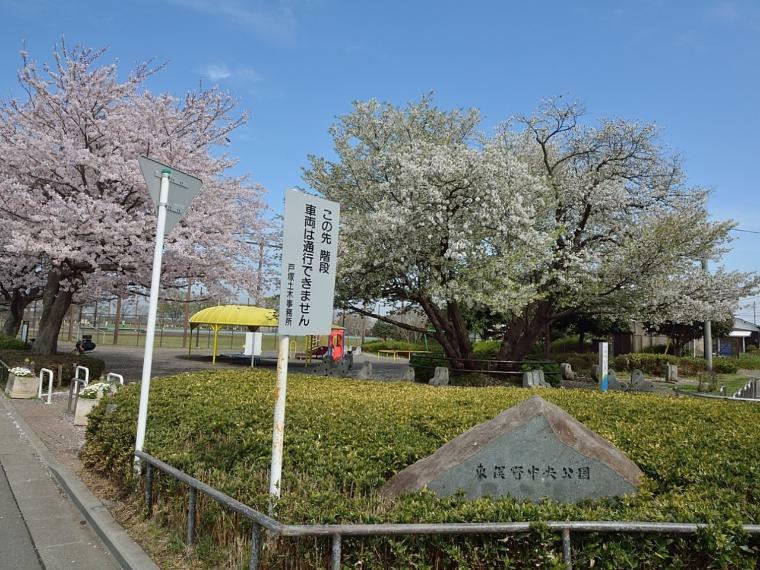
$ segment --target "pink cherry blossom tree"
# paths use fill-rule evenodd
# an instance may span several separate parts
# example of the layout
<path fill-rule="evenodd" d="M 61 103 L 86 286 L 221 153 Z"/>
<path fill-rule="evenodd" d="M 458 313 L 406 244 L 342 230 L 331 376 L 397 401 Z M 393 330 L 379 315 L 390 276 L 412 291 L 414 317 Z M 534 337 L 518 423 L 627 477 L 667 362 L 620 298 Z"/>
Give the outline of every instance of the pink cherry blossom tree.
<path fill-rule="evenodd" d="M 247 262 L 255 254 L 241 235 L 256 235 L 264 228 L 262 188 L 227 173 L 237 162 L 225 152 L 231 132 L 245 123 L 247 115 L 235 113 L 236 102 L 230 95 L 215 88 L 191 92 L 182 98 L 149 92 L 144 84 L 159 68 L 144 64 L 137 66 L 124 81 L 119 79 L 116 64 L 101 65 L 103 51 L 79 47 L 69 49 L 62 43 L 54 52 L 54 64 L 40 67 L 24 54 L 18 79 L 27 96 L 3 102 L 0 108 L 0 174 L 0 211 L 10 236 L 6 252 L 48 260 L 42 293 L 43 307 L 35 352 L 54 353 L 62 320 L 75 294 L 91 280 L 111 280 L 119 287 L 139 287 L 149 283 L 155 227 L 155 207 L 150 201 L 136 158 L 143 154 L 201 178 L 205 185 L 180 224 L 167 237 L 162 279 L 162 287 L 181 287 L 192 281 L 212 288 L 252 287 L 252 272 Z"/>

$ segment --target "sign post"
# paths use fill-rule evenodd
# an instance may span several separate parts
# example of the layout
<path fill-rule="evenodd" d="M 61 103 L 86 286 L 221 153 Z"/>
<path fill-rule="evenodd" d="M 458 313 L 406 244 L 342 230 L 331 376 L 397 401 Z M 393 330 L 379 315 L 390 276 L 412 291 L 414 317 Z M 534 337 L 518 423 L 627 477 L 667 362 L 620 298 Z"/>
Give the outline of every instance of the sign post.
<path fill-rule="evenodd" d="M 276 399 L 274 413 L 272 453 L 270 476 L 270 513 L 274 506 L 274 501 L 280 497 L 287 381 L 289 339 L 291 335 L 299 336 L 329 334 L 332 326 L 340 205 L 336 203 L 291 189 L 286 192 L 284 222 L 278 331 L 279 339 L 277 369 Z"/>
<path fill-rule="evenodd" d="M 599 342 L 599 387 L 602 392 L 608 392 L 608 342 Z"/>
<path fill-rule="evenodd" d="M 140 452 L 143 448 L 145 437 L 154 341 L 164 237 L 181 218 L 190 202 L 200 190 L 202 184 L 201 180 L 145 157 L 139 157 L 140 166 L 151 196 L 157 207 L 157 225 L 153 261 L 152 274 L 141 384 L 135 449 Z M 176 201 L 169 204 L 170 189 L 174 191 L 170 195 Z M 139 460 L 135 459 L 135 465 L 139 471 Z"/>
<path fill-rule="evenodd" d="M 22 321 L 21 329 L 20 334 L 20 339 L 26 346 L 28 342 L 29 332 L 29 322 L 27 321 Z"/>

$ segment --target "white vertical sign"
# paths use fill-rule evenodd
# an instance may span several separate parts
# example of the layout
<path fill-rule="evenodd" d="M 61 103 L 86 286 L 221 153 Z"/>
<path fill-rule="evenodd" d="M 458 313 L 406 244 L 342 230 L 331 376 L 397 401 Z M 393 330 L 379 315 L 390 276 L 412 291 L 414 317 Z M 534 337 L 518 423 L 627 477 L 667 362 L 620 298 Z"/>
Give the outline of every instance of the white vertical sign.
<path fill-rule="evenodd" d="M 279 319 L 278 334 L 300 336 L 322 334 L 329 334 L 332 324 L 340 207 L 338 203 L 316 197 L 291 189 L 286 192 L 285 204 L 283 250 L 281 276 Z"/>
<path fill-rule="evenodd" d="M 602 392 L 608 392 L 608 342 L 599 342 L 599 387 Z"/>
<path fill-rule="evenodd" d="M 338 203 L 308 195 L 296 190 L 286 191 L 281 276 L 279 322 L 279 341 L 277 367 L 276 395 L 273 426 L 272 455 L 270 474 L 270 514 L 274 513 L 275 502 L 280 496 L 284 436 L 289 340 L 289 335 L 313 335 L 330 333 L 332 325 L 340 207 Z"/>

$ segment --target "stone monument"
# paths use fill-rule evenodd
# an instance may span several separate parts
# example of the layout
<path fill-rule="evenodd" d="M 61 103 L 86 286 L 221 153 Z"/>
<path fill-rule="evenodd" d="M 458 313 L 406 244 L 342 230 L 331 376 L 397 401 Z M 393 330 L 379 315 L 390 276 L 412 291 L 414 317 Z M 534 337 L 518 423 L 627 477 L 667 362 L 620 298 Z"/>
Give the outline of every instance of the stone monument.
<path fill-rule="evenodd" d="M 395 496 L 427 488 L 441 496 L 449 496 L 461 491 L 468 498 L 512 496 L 517 499 L 536 501 L 546 498 L 565 503 L 574 503 L 582 500 L 631 494 L 637 491 L 643 474 L 635 464 L 610 443 L 591 431 L 559 407 L 535 395 L 521 403 L 506 410 L 491 420 L 476 426 L 442 446 L 433 454 L 400 471 L 385 484 L 382 491 L 386 496 Z"/>
<path fill-rule="evenodd" d="M 429 384 L 433 386 L 445 386 L 449 384 L 449 369 L 446 367 L 435 367 L 434 376 L 429 380 Z"/>
<path fill-rule="evenodd" d="M 358 373 L 358 379 L 368 379 L 372 377 L 373 373 L 372 362 L 364 361 Z"/>
<path fill-rule="evenodd" d="M 629 389 L 629 391 L 648 392 L 654 392 L 654 384 L 650 381 L 646 380 L 642 371 L 638 369 L 634 369 L 631 373 L 631 379 Z"/>
<path fill-rule="evenodd" d="M 608 375 L 608 390 L 613 391 L 625 391 L 627 388 L 627 384 L 618 380 L 616 374 L 614 370 L 609 370 Z"/>
<path fill-rule="evenodd" d="M 535 370 L 533 371 L 529 371 L 523 372 L 522 379 L 522 387 L 527 387 L 531 388 L 538 387 L 551 387 L 545 380 L 544 373 L 542 370 Z"/>
<path fill-rule="evenodd" d="M 567 363 L 560 363 L 561 376 L 563 380 L 571 380 L 569 381 L 575 380 L 575 373 L 572 369 L 571 364 Z"/>

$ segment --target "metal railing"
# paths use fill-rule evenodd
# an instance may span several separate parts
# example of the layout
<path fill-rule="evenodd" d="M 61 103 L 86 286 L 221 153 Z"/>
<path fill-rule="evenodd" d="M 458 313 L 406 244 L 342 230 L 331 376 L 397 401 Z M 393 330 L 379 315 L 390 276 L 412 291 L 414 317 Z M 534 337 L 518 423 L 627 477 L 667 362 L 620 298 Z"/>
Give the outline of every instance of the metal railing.
<path fill-rule="evenodd" d="M 760 399 L 760 379 L 750 379 L 741 389 L 734 393 L 733 398 Z"/>
<path fill-rule="evenodd" d="M 515 377 L 519 379 L 525 371 L 542 370 L 545 376 L 555 376 L 558 381 L 562 378 L 558 363 L 546 360 L 526 360 L 518 361 L 472 358 L 468 359 L 455 359 L 439 354 L 429 354 L 422 352 L 411 351 L 409 366 L 416 369 L 434 370 L 438 366 L 442 366 L 441 361 L 445 361 L 452 375 L 480 373 L 496 377 Z M 452 362 L 466 362 L 468 368 L 458 368 L 452 365 Z M 557 366 L 557 370 L 546 370 L 551 365 Z"/>
<path fill-rule="evenodd" d="M 89 368 L 79 365 L 75 369 L 75 376 L 70 381 L 67 407 L 67 411 L 72 412 L 75 410 L 79 398 L 79 394 L 83 388 L 87 387 L 89 383 L 90 373 Z M 84 377 L 80 377 L 80 371 L 84 372 Z M 72 406 L 72 401 L 73 403 L 73 409 Z"/>
<path fill-rule="evenodd" d="M 568 570 L 572 568 L 571 532 L 674 534 L 695 534 L 710 526 L 705 523 L 676 523 L 629 521 L 569 521 L 486 523 L 350 524 L 300 525 L 285 525 L 160 460 L 142 451 L 136 451 L 134 455 L 145 462 L 144 497 L 148 514 L 152 512 L 153 496 L 154 468 L 190 486 L 186 530 L 186 543 L 191 546 L 194 540 L 197 502 L 197 493 L 200 491 L 218 503 L 250 520 L 252 524 L 249 569 L 256 570 L 260 567 L 264 530 L 274 536 L 289 537 L 327 537 L 331 540 L 330 555 L 330 569 L 337 570 L 342 567 L 342 537 L 375 536 L 434 535 L 474 535 L 526 533 L 539 526 L 561 534 L 563 559 Z M 760 535 L 760 525 L 742 525 L 743 531 L 750 535 Z"/>
<path fill-rule="evenodd" d="M 44 377 L 46 373 L 48 376 L 48 384 L 47 399 L 46 403 L 51 405 L 51 400 L 53 384 L 54 375 L 53 371 L 47 368 L 42 368 L 39 374 L 38 399 L 42 399 L 43 395 L 43 391 Z"/>
<path fill-rule="evenodd" d="M 746 402 L 760 404 L 760 399 L 756 398 L 745 398 L 734 396 L 729 396 L 725 395 L 725 389 L 719 394 L 711 394 L 699 392 L 688 391 L 677 388 L 673 388 L 673 392 L 680 396 L 686 396 L 700 398 L 736 402 Z"/>
<path fill-rule="evenodd" d="M 110 383 L 112 379 L 117 382 L 122 386 L 124 385 L 124 379 L 123 375 L 111 372 L 109 372 L 106 376 L 106 383 Z"/>

